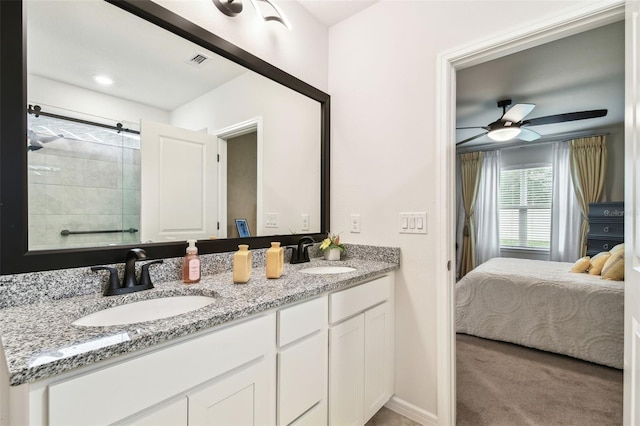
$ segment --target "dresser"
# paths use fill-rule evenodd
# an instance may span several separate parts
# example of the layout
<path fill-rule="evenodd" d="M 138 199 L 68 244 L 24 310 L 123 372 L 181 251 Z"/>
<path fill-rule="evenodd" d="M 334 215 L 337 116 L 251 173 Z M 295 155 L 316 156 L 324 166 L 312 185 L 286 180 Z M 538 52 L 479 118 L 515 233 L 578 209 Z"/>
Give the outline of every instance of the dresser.
<path fill-rule="evenodd" d="M 588 219 L 589 221 L 589 232 L 587 238 L 587 256 L 593 256 L 603 251 L 608 251 L 616 245 L 624 242 L 624 202 L 608 202 L 606 203 L 590 203 Z"/>

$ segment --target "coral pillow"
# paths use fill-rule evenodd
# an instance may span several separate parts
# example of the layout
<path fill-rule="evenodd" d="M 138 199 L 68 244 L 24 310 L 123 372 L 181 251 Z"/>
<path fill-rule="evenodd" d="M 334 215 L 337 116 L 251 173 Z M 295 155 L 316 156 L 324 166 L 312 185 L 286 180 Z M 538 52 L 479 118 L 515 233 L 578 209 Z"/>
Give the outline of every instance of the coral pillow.
<path fill-rule="evenodd" d="M 586 272 L 590 265 L 590 256 L 586 256 L 579 259 L 578 259 L 571 269 L 571 272 L 579 273 L 583 273 Z"/>
<path fill-rule="evenodd" d="M 601 272 L 605 264 L 610 257 L 612 253 L 608 252 L 601 252 L 592 258 L 590 262 L 589 274 L 593 275 L 597 275 L 601 274 Z"/>
<path fill-rule="evenodd" d="M 612 254 L 603 266 L 601 275 L 603 279 L 620 281 L 624 279 L 624 250 L 619 250 L 614 254 Z"/>

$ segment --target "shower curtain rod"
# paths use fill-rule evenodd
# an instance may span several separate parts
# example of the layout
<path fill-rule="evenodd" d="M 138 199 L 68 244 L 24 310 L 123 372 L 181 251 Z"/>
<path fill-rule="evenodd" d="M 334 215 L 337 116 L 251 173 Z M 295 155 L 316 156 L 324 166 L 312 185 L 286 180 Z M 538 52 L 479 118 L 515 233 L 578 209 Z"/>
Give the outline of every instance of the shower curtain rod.
<path fill-rule="evenodd" d="M 64 236 L 73 235 L 86 234 L 109 233 L 135 233 L 139 230 L 134 228 L 128 228 L 130 229 L 109 230 L 105 230 L 83 231 L 79 231 L 61 230 L 60 235 Z"/>
<path fill-rule="evenodd" d="M 44 116 L 61 119 L 74 122 L 96 126 L 113 130 L 116 130 L 118 133 L 123 132 L 135 134 L 140 134 L 140 131 L 131 130 L 123 127 L 122 123 L 119 122 L 114 126 L 104 124 L 81 119 L 50 113 L 44 112 L 39 105 L 29 105 L 27 111 L 30 114 L 34 114 L 36 118 L 41 115 Z"/>

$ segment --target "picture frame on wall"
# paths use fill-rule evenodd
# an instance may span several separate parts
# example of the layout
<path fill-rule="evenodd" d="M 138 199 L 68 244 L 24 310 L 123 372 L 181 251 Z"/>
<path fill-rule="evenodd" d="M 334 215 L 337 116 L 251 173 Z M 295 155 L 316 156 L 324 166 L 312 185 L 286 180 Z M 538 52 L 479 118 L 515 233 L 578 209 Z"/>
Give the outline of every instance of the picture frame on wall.
<path fill-rule="evenodd" d="M 235 219 L 235 221 L 239 237 L 242 238 L 251 236 L 249 227 L 248 223 L 246 219 Z"/>

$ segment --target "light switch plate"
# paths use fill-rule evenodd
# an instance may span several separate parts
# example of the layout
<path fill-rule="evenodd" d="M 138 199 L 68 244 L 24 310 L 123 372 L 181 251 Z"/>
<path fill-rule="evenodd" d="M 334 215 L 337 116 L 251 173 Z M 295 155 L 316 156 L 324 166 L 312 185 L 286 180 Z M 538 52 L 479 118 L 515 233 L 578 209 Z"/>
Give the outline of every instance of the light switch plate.
<path fill-rule="evenodd" d="M 399 215 L 399 233 L 416 234 L 427 234 L 427 216 L 426 212 L 400 212 Z"/>
<path fill-rule="evenodd" d="M 265 228 L 277 228 L 278 226 L 278 213 L 266 213 L 265 216 L 265 222 L 264 224 Z"/>
<path fill-rule="evenodd" d="M 309 214 L 303 213 L 301 216 L 302 222 L 301 231 L 309 231 Z"/>

